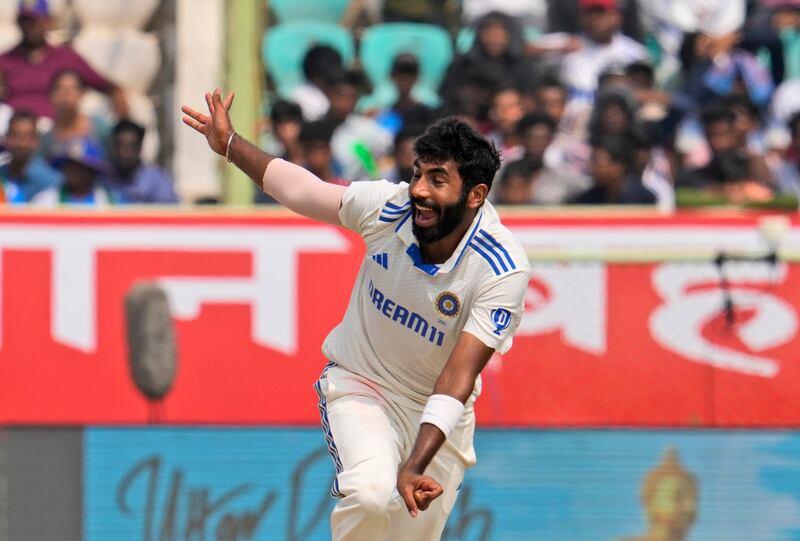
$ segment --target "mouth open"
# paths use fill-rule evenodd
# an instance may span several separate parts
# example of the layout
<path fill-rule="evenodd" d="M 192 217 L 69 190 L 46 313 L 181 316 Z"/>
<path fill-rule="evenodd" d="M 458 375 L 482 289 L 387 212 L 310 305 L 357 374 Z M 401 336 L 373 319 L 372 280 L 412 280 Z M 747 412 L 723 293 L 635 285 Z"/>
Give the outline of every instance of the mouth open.
<path fill-rule="evenodd" d="M 438 212 L 431 208 L 415 204 L 414 222 L 418 227 L 427 228 L 435 225 L 438 219 Z"/>

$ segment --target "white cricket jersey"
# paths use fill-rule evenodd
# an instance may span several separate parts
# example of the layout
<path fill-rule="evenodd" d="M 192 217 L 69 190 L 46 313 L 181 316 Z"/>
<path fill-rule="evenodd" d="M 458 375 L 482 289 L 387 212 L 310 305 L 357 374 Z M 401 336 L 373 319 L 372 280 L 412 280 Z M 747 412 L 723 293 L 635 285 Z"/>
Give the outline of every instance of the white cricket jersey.
<path fill-rule="evenodd" d="M 507 228 L 502 225 L 494 208 L 487 201 L 481 208 L 455 251 L 444 264 L 423 264 L 418 244 L 412 230 L 412 215 L 407 183 L 394 184 L 384 181 L 355 182 L 345 190 L 339 215 L 343 225 L 361 235 L 366 243 L 366 254 L 352 291 L 348 307 L 341 323 L 330 332 L 322 347 L 323 353 L 338 365 L 424 405 L 461 332 L 466 330 L 500 353 L 508 351 L 523 311 L 523 299 L 529 279 L 530 268 L 526 253 Z"/>

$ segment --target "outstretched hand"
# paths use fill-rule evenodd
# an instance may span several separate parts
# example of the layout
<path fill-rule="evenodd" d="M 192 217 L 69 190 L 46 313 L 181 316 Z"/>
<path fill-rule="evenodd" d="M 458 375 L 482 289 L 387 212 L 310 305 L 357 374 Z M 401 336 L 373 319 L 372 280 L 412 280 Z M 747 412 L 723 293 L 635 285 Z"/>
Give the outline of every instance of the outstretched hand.
<path fill-rule="evenodd" d="M 227 144 L 230 136 L 234 131 L 228 112 L 234 99 L 234 92 L 230 92 L 223 101 L 220 89 L 215 89 L 213 93 L 206 93 L 205 98 L 210 115 L 208 116 L 185 105 L 180 108 L 185 115 L 182 119 L 184 123 L 205 136 L 211 149 L 216 153 L 225 156 L 227 149 Z"/>
<path fill-rule="evenodd" d="M 414 473 L 409 471 L 401 470 L 398 475 L 397 488 L 407 507 L 409 513 L 412 518 L 416 517 L 419 511 L 423 511 L 427 509 L 432 502 L 443 493 L 442 487 L 433 479 L 427 476 Z"/>

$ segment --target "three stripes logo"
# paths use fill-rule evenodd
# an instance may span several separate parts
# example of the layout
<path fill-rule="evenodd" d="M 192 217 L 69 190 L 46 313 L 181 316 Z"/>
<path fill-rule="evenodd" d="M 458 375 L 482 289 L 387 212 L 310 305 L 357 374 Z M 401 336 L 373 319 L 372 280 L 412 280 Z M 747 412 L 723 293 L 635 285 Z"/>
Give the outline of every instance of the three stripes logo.
<path fill-rule="evenodd" d="M 383 222 L 392 223 L 404 218 L 411 210 L 411 203 L 410 200 L 402 205 L 397 205 L 390 202 L 387 202 L 381 211 L 379 218 L 379 221 Z"/>
<path fill-rule="evenodd" d="M 469 246 L 485 259 L 490 265 L 495 274 L 499 276 L 517 268 L 508 251 L 492 236 L 482 228 L 469 240 Z"/>
<path fill-rule="evenodd" d="M 370 258 L 384 268 L 388 270 L 388 253 L 380 253 L 371 255 Z"/>

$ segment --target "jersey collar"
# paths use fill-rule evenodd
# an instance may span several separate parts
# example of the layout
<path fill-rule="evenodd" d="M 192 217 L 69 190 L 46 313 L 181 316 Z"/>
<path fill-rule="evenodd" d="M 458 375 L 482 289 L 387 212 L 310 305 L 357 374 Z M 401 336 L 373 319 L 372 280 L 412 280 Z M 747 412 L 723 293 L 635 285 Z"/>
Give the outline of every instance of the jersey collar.
<path fill-rule="evenodd" d="M 395 230 L 396 234 L 407 246 L 406 254 L 411 258 L 414 264 L 415 268 L 431 276 L 443 273 L 448 273 L 455 269 L 458 264 L 461 260 L 469 243 L 472 239 L 480 226 L 484 213 L 484 208 L 482 207 L 474 218 L 469 228 L 448 260 L 441 264 L 429 264 L 422 262 L 422 256 L 421 251 L 412 230 L 412 217 L 413 212 L 409 211 L 407 215 L 401 220 Z"/>

